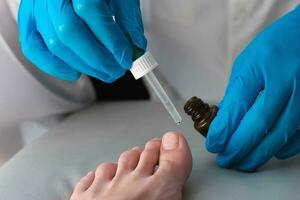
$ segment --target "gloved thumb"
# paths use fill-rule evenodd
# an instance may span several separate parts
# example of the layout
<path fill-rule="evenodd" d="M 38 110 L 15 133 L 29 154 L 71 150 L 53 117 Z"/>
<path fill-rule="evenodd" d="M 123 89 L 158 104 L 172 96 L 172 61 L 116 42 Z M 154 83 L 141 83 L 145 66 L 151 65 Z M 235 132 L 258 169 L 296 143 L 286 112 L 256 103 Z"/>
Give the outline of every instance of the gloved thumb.
<path fill-rule="evenodd" d="M 253 104 L 256 98 L 259 94 L 263 86 L 263 82 L 261 77 L 258 76 L 261 74 L 254 71 L 258 70 L 248 63 L 247 57 L 244 53 L 238 58 L 234 65 L 232 73 L 226 92 L 222 101 L 219 106 L 219 110 L 217 115 L 210 126 L 206 141 L 206 147 L 209 152 L 216 153 L 221 153 L 224 149 L 226 145 L 242 119 L 248 110 Z"/>
<path fill-rule="evenodd" d="M 140 6 L 140 0 L 127 0 L 125 1 L 121 0 L 111 0 L 110 5 L 115 15 L 115 19 L 125 34 L 129 36 L 134 44 L 135 45 L 140 48 L 144 50 L 146 49 L 147 45 L 147 41 L 144 34 L 144 30 L 141 11 Z"/>

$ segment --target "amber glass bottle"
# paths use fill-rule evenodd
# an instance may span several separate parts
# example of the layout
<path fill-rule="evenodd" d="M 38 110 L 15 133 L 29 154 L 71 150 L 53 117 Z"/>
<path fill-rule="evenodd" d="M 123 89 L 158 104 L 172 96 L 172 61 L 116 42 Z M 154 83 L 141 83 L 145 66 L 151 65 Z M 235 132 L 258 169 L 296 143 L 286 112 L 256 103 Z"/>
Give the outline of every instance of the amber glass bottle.
<path fill-rule="evenodd" d="M 194 121 L 194 126 L 197 131 L 205 137 L 207 136 L 208 130 L 211 123 L 217 114 L 218 110 L 218 107 L 214 105 L 211 106 L 206 103 L 204 103 L 201 99 L 196 97 L 193 97 L 187 101 L 184 107 L 185 112 L 190 116 L 191 116 L 193 121 Z"/>

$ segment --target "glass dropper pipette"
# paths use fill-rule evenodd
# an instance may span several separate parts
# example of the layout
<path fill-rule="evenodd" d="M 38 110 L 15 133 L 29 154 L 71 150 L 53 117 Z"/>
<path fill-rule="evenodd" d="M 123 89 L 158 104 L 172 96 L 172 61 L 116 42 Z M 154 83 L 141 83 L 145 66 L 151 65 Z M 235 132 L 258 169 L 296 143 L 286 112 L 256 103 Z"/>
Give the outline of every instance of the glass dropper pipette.
<path fill-rule="evenodd" d="M 146 53 L 142 50 L 134 46 L 134 61 L 133 66 L 131 70 L 132 73 L 136 79 L 143 77 L 152 88 L 172 118 L 177 125 L 181 124 L 182 120 L 182 119 L 179 113 L 171 100 L 159 82 L 154 73 L 153 70 L 155 68 L 159 65 L 158 64 L 153 57 L 150 52 L 146 52 Z"/>

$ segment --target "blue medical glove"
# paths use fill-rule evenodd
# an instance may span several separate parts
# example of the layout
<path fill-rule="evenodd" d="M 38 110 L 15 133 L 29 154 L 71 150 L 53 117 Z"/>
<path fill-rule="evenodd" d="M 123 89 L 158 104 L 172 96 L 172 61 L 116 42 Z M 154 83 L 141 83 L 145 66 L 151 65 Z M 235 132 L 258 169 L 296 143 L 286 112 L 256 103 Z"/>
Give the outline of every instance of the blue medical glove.
<path fill-rule="evenodd" d="M 209 152 L 218 153 L 217 159 L 218 163 L 221 167 L 229 168 L 231 167 L 247 171 L 253 171 L 267 162 L 274 156 L 278 158 L 287 158 L 300 152 L 300 132 L 298 128 L 300 124 L 300 6 L 268 27 L 254 39 L 235 61 L 227 90 L 223 99 L 220 105 L 220 109 L 217 116 L 212 123 L 207 137 L 206 146 Z"/>
<path fill-rule="evenodd" d="M 128 36 L 136 46 L 142 49 L 146 48 L 146 41 L 143 28 L 139 0 L 43 0 L 22 0 L 20 5 L 18 21 L 20 36 L 20 42 L 24 53 L 28 59 L 45 72 L 56 77 L 67 80 L 75 80 L 79 78 L 81 74 L 86 74 L 110 83 L 124 75 L 126 70 L 131 68 L 133 53 Z"/>

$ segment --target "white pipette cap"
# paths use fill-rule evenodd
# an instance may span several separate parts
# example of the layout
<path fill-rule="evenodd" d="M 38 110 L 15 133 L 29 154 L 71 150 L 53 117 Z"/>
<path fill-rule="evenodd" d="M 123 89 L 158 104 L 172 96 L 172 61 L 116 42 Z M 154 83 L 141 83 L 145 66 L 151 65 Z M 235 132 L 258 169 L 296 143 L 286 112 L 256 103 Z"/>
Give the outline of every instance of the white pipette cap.
<path fill-rule="evenodd" d="M 133 66 L 132 66 L 131 70 L 130 70 L 136 80 L 142 77 L 153 70 L 154 69 L 158 66 L 158 64 L 156 60 L 154 58 L 150 52 L 146 52 L 145 54 L 133 62 Z"/>

